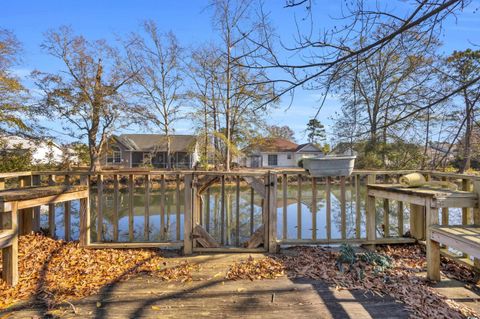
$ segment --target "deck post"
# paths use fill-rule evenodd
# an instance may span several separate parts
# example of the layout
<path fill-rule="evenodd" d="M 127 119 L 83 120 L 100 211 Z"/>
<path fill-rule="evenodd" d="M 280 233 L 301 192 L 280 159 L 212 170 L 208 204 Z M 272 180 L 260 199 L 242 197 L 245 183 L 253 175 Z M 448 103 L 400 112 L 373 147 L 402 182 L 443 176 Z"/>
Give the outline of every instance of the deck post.
<path fill-rule="evenodd" d="M 19 235 L 23 235 L 28 234 L 33 231 L 33 208 L 28 208 L 23 210 L 22 211 L 19 215 L 18 225 Z M 21 188 L 28 187 L 32 186 L 32 177 L 30 174 L 29 176 L 25 176 L 19 177 L 19 187 Z"/>
<path fill-rule="evenodd" d="M 412 237 L 418 240 L 424 240 L 425 238 L 425 209 L 423 206 L 412 204 L 410 204 L 410 232 Z"/>
<path fill-rule="evenodd" d="M 40 206 L 38 206 L 33 208 L 33 231 L 38 232 L 40 231 Z M 41 180 L 40 175 L 36 174 L 34 175 L 32 175 L 32 186 L 40 186 L 41 184 Z"/>
<path fill-rule="evenodd" d="M 431 207 L 432 203 L 430 198 L 426 199 L 425 213 L 426 211 L 427 238 L 426 242 L 427 260 L 427 279 L 435 281 L 440 281 L 440 245 L 438 242 L 431 240 L 431 226 L 438 225 L 438 209 Z"/>
<path fill-rule="evenodd" d="M 135 179 L 134 181 L 135 176 L 133 174 L 129 174 L 128 183 L 128 227 L 129 241 L 132 242 L 134 241 L 134 203 Z"/>
<path fill-rule="evenodd" d="M 98 174 L 97 177 L 97 236 L 96 241 L 98 242 L 102 242 L 103 240 L 103 185 L 104 177 L 102 174 Z"/>
<path fill-rule="evenodd" d="M 49 231 L 49 235 L 51 238 L 55 238 L 56 225 L 55 220 L 55 204 L 49 204 L 48 207 L 48 211 Z M 56 183 L 55 179 L 55 175 L 49 175 L 48 178 L 48 185 L 51 186 L 55 185 Z"/>
<path fill-rule="evenodd" d="M 449 223 L 449 209 L 448 207 L 444 207 L 441 212 L 442 212 L 441 216 L 442 220 L 441 224 L 444 225 L 448 225 Z M 446 177 L 442 177 L 442 181 L 447 181 L 447 179 Z"/>
<path fill-rule="evenodd" d="M 12 286 L 17 285 L 19 276 L 18 273 L 18 234 L 18 213 L 17 208 L 18 202 L 12 202 L 11 213 L 12 227 L 13 236 L 9 246 L 2 248 L 2 265 L 3 269 L 2 274 L 2 279 L 8 284 Z M 3 211 L 3 206 L 0 210 Z"/>
<path fill-rule="evenodd" d="M 3 229 L 4 225 L 4 221 L 3 214 L 4 213 L 0 212 L 0 230 Z M 0 178 L 0 190 L 6 189 L 5 188 L 5 180 L 4 178 Z"/>
<path fill-rule="evenodd" d="M 360 239 L 361 237 L 361 209 L 360 188 L 360 176 L 359 174 L 355 174 L 355 226 L 356 224 L 355 231 L 355 238 Z"/>
<path fill-rule="evenodd" d="M 89 245 L 91 241 L 90 237 L 91 231 L 91 227 L 90 204 L 90 177 L 91 176 L 87 175 L 82 177 L 80 183 L 83 185 L 87 185 L 88 192 L 87 193 L 87 197 L 80 199 L 80 209 L 79 213 L 80 217 L 80 232 L 79 234 L 80 246 L 85 247 Z M 53 230 L 55 225 L 53 221 Z M 50 204 L 54 206 L 54 204 Z"/>
<path fill-rule="evenodd" d="M 192 227 L 192 180 L 193 176 L 190 174 L 185 174 L 184 179 L 184 192 L 185 196 L 184 201 L 184 245 L 183 249 L 184 255 L 191 255 L 193 250 L 192 235 L 193 228 Z"/>
<path fill-rule="evenodd" d="M 150 222 L 150 183 L 151 183 L 149 174 L 145 174 L 144 179 L 145 187 L 144 208 L 144 240 L 148 242 L 149 241 L 150 225 L 149 220 Z"/>
<path fill-rule="evenodd" d="M 477 195 L 477 199 L 479 202 L 477 202 L 477 206 L 473 209 L 473 222 L 476 226 L 480 225 L 480 184 L 480 180 L 474 180 L 473 183 L 473 190 Z M 474 258 L 474 267 L 478 272 L 480 269 L 480 261 L 478 258 Z"/>
<path fill-rule="evenodd" d="M 347 235 L 347 227 L 346 206 L 346 180 L 345 176 L 340 176 L 340 199 L 341 219 L 341 237 L 342 239 L 346 239 Z"/>
<path fill-rule="evenodd" d="M 118 176 L 119 175 L 115 174 L 113 176 L 114 180 L 114 184 L 113 205 L 113 215 L 112 219 L 113 227 L 113 239 L 114 241 L 118 241 L 119 229 L 118 225 L 119 217 L 119 181 Z"/>
<path fill-rule="evenodd" d="M 367 175 L 367 191 L 366 214 L 366 229 L 367 241 L 373 242 L 376 238 L 376 201 L 374 196 L 368 195 L 368 184 L 373 184 L 376 180 L 376 175 Z M 374 248 L 374 245 L 371 244 L 367 246 L 371 249 Z"/>
<path fill-rule="evenodd" d="M 268 216 L 269 214 L 268 223 L 268 239 L 269 237 L 268 245 L 268 249 L 269 253 L 277 253 L 277 210 L 276 206 L 277 200 L 277 174 L 269 172 L 269 179 L 268 198 Z"/>

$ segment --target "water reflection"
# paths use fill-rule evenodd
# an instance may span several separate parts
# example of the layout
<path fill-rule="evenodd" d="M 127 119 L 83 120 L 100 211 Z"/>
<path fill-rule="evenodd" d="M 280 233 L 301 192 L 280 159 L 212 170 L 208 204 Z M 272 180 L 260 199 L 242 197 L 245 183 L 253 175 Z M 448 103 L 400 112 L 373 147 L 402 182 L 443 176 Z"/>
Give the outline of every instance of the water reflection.
<path fill-rule="evenodd" d="M 227 246 L 244 246 L 254 231 L 262 225 L 262 199 L 255 192 L 252 203 L 251 188 L 242 185 L 238 202 L 239 212 L 237 217 L 237 200 L 235 185 L 225 185 L 225 212 L 222 224 L 222 212 L 221 191 L 220 186 L 213 186 L 202 195 L 201 224 L 217 242 L 222 242 L 222 225 L 224 230 L 223 244 Z M 315 203 L 312 194 L 312 185 L 302 184 L 300 205 L 298 205 L 298 188 L 296 183 L 288 186 L 287 193 L 286 239 L 312 239 L 314 231 L 317 239 L 327 239 L 326 194 L 324 185 L 318 183 Z M 158 189 L 151 189 L 149 202 L 150 206 L 148 234 L 148 241 L 157 242 L 183 240 L 184 193 L 181 189 L 179 196 L 179 204 L 177 208 L 177 194 L 175 188 L 167 188 L 165 192 L 164 212 L 162 215 L 162 192 Z M 145 188 L 135 187 L 133 198 L 133 239 L 137 242 L 147 241 L 145 234 Z M 128 189 L 121 189 L 118 195 L 118 242 L 129 242 L 129 196 Z M 104 189 L 102 241 L 114 241 L 114 195 L 112 189 Z M 346 227 L 346 238 L 356 238 L 356 202 L 354 186 L 347 184 L 345 193 Z M 340 187 L 335 184 L 331 186 L 331 239 L 340 239 L 342 232 L 341 218 Z M 277 239 L 283 239 L 283 191 L 279 182 L 276 206 L 277 212 Z M 360 237 L 365 239 L 365 207 L 366 189 L 362 185 L 359 192 L 360 214 Z M 77 200 L 72 203 L 71 228 L 72 239 L 78 239 L 79 231 L 79 205 Z M 390 202 L 390 236 L 398 236 L 397 203 Z M 60 238 L 64 238 L 63 204 L 56 204 L 56 235 Z M 383 203 L 377 200 L 377 236 L 383 236 Z M 96 189 L 92 189 L 91 202 L 91 215 L 92 225 L 96 225 L 97 215 Z M 404 231 L 409 230 L 408 205 L 404 206 Z M 48 228 L 48 212 L 42 207 L 42 228 Z M 452 208 L 450 216 L 450 224 L 457 223 L 458 215 Z M 100 240 L 95 227 L 91 230 L 92 242 Z M 313 208 L 316 207 L 316 229 L 313 231 Z"/>

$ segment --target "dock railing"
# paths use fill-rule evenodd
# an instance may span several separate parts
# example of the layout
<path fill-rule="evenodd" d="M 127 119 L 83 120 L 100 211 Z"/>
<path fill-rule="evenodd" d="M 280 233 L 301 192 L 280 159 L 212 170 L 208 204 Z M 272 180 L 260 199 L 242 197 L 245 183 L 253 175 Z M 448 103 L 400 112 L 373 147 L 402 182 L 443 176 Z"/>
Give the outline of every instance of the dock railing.
<path fill-rule="evenodd" d="M 0 189 L 43 185 L 76 184 L 89 185 L 90 195 L 89 209 L 80 212 L 80 223 L 73 225 L 71 219 L 72 202 L 64 203 L 61 211 L 53 205 L 48 206 L 47 234 L 56 237 L 58 214 L 63 214 L 64 240 L 79 239 L 83 245 L 94 248 L 111 247 L 160 247 L 183 248 L 186 253 L 208 251 L 276 251 L 279 246 L 353 243 L 362 245 L 407 243 L 425 239 L 425 213 L 414 206 L 406 207 L 403 202 L 394 202 L 383 200 L 379 203 L 369 203 L 364 186 L 369 183 L 397 183 L 402 175 L 413 172 L 420 172 L 429 180 L 441 180 L 454 182 L 464 190 L 479 192 L 472 187 L 480 177 L 470 175 L 418 170 L 388 171 L 355 170 L 350 177 L 328 177 L 316 178 L 299 169 L 278 169 L 274 170 L 243 170 L 227 172 L 207 171 L 187 171 L 123 170 L 91 173 L 84 171 L 50 171 L 7 173 L 0 173 Z M 479 224 L 478 214 L 473 214 L 473 208 L 464 208 L 460 212 L 441 209 L 441 223 L 447 226 L 459 212 L 461 225 Z M 40 208 L 34 208 L 31 213 L 22 213 L 19 223 L 21 233 L 40 230 Z M 80 238 L 72 238 L 72 226 L 75 234 L 80 234 Z M 152 234 L 154 228 L 159 230 Z"/>

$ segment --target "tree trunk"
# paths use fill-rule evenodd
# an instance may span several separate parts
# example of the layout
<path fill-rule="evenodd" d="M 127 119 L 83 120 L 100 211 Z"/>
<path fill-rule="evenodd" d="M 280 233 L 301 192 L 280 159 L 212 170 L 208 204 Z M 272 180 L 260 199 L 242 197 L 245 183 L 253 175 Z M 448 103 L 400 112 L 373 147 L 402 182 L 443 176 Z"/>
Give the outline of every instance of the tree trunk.
<path fill-rule="evenodd" d="M 166 137 L 167 141 L 166 145 L 167 161 L 167 169 L 171 169 L 172 168 L 171 155 L 171 138 L 169 134 L 167 133 L 166 132 Z"/>
<path fill-rule="evenodd" d="M 205 102 L 204 115 L 204 126 L 205 133 L 204 131 L 205 136 L 204 141 L 204 159 L 206 167 L 207 170 L 208 168 L 208 110 L 207 105 Z"/>
<path fill-rule="evenodd" d="M 227 59 L 226 82 L 226 108 L 225 112 L 226 128 L 226 148 L 225 169 L 230 172 L 230 155 L 231 157 L 230 150 L 231 135 L 230 120 L 230 103 L 231 95 L 230 97 L 231 81 L 231 47 L 230 30 L 231 29 L 227 28 Z"/>
<path fill-rule="evenodd" d="M 466 121 L 466 129 L 464 138 L 463 159 L 461 167 L 460 172 L 463 173 L 468 170 L 471 166 L 471 142 L 473 118 L 472 113 L 473 111 L 468 100 L 467 95 L 466 97 L 467 92 L 464 92 L 465 98 Z"/>
<path fill-rule="evenodd" d="M 90 147 L 90 153 L 89 151 L 90 159 L 90 172 L 96 172 L 101 169 L 100 157 L 98 153 L 96 151 L 94 147 Z"/>

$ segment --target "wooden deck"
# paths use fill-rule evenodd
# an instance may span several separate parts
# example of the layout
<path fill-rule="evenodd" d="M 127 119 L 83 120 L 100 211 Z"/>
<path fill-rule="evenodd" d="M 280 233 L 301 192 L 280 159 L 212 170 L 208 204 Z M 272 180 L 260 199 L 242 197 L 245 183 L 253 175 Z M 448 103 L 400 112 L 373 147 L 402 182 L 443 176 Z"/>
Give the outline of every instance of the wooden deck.
<path fill-rule="evenodd" d="M 223 318 L 408 318 L 408 314 L 402 305 L 389 298 L 367 295 L 360 291 L 337 290 L 319 281 L 311 280 L 291 280 L 285 277 L 274 280 L 249 281 L 245 280 L 233 281 L 223 279 L 228 268 L 235 260 L 248 258 L 248 254 L 218 254 L 187 257 L 177 257 L 168 260 L 168 264 L 187 260 L 200 266 L 200 270 L 194 273 L 193 283 L 166 282 L 151 277 L 141 276 L 106 287 L 98 294 L 72 303 L 78 314 L 73 313 L 72 306 L 66 304 L 63 308 L 48 312 L 41 300 L 35 300 L 31 303 L 20 304 L 9 311 L 0 312 L 0 317 L 21 318 L 44 317 L 48 314 L 64 318 L 188 318 L 196 317 Z M 255 258 L 263 257 L 263 254 L 255 254 Z"/>

